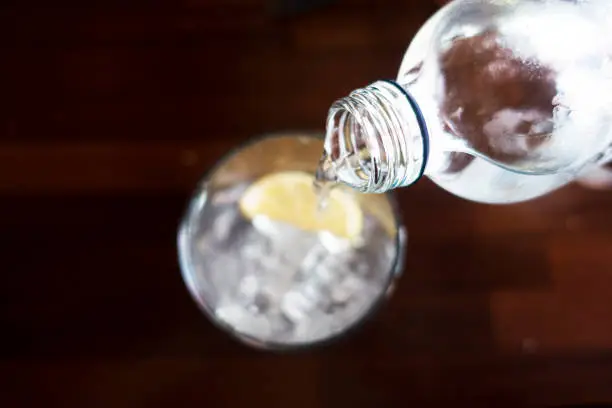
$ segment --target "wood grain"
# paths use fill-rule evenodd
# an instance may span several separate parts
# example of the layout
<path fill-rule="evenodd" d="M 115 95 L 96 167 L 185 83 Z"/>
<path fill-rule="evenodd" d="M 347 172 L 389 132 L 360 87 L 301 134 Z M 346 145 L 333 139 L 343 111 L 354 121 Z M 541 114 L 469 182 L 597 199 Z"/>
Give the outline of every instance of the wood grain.
<path fill-rule="evenodd" d="M 352 336 L 325 348 L 279 356 L 248 350 L 217 330 L 197 311 L 181 280 L 176 259 L 175 231 L 190 192 L 203 173 L 233 147 L 255 135 L 285 130 L 320 130 L 331 101 L 378 78 L 393 78 L 409 39 L 436 8 L 432 0 L 342 1 L 289 19 L 269 14 L 270 4 L 258 0 L 106 1 L 5 1 L 0 7 L 0 215 L 2 262 L 0 278 L 0 405 L 7 407 L 155 407 L 180 406 L 241 407 L 256 404 L 269 407 L 406 406 L 550 406 L 594 402 L 612 402 L 612 269 L 609 258 L 612 247 L 612 194 L 571 186 L 533 202 L 503 207 L 468 203 L 450 195 L 426 180 L 397 194 L 409 234 L 408 263 L 395 295 L 374 319 Z"/>

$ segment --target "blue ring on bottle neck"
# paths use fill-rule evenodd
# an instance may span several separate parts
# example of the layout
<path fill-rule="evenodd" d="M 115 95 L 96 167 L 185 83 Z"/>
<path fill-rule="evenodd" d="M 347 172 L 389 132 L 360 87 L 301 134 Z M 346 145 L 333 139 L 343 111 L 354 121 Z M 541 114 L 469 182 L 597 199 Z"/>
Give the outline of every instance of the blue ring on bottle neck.
<path fill-rule="evenodd" d="M 425 171 L 428 160 L 430 147 L 429 142 L 429 134 L 424 116 L 418 104 L 414 98 L 409 92 L 396 82 L 392 80 L 381 80 L 394 86 L 406 97 L 414 112 L 419 126 L 422 138 L 423 148 L 423 160 L 421 168 L 418 175 L 413 182 L 412 182 L 404 187 L 410 186 L 417 182 L 423 175 Z"/>

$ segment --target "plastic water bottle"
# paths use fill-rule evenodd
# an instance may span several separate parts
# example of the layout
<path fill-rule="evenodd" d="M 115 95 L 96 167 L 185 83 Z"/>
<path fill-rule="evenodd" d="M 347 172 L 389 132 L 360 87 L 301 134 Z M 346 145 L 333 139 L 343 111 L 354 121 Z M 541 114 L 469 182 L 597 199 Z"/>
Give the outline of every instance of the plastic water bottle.
<path fill-rule="evenodd" d="M 562 186 L 612 159 L 612 0 L 455 0 L 438 11 L 419 31 L 406 52 L 396 80 L 375 82 L 335 102 L 330 109 L 327 121 L 325 148 L 317 174 L 318 181 L 343 183 L 364 192 L 382 192 L 411 185 L 425 175 L 445 189 L 465 199 L 489 203 L 510 203 L 533 199 Z"/>

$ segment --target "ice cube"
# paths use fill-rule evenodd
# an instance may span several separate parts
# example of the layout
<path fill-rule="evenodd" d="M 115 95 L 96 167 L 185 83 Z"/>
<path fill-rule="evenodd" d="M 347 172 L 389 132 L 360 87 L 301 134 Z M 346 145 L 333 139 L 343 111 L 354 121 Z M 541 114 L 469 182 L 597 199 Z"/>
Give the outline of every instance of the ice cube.
<path fill-rule="evenodd" d="M 266 293 L 262 292 L 261 292 L 257 294 L 256 293 L 253 303 L 256 307 L 258 312 L 261 313 L 265 313 L 271 306 L 271 299 Z"/>
<path fill-rule="evenodd" d="M 200 256 L 205 256 L 208 254 L 213 254 L 217 245 L 217 240 L 213 233 L 209 232 L 211 231 L 210 229 L 205 231 L 196 238 L 195 249 Z"/>
<path fill-rule="evenodd" d="M 312 271 L 316 269 L 322 260 L 326 257 L 328 252 L 323 245 L 317 243 L 310 247 L 308 251 L 302 260 L 300 267 L 301 270 L 305 272 Z"/>
<path fill-rule="evenodd" d="M 232 188 L 228 188 L 221 190 L 216 191 L 214 195 L 212 196 L 211 201 L 215 206 L 223 206 L 230 205 L 239 201 L 242 195 L 248 186 L 249 185 L 244 184 Z"/>
<path fill-rule="evenodd" d="M 294 326 L 293 324 L 286 316 L 279 312 L 269 312 L 269 319 L 271 330 L 275 339 L 280 340 L 285 340 L 289 338 L 292 334 Z"/>
<path fill-rule="evenodd" d="M 322 259 L 318 267 L 319 274 L 326 273 L 331 275 L 338 279 L 352 272 L 351 262 L 358 256 L 352 249 L 351 251 L 338 252 L 334 254 L 330 254 Z M 320 272 L 325 271 L 327 272 Z"/>
<path fill-rule="evenodd" d="M 255 297 L 258 292 L 259 288 L 259 283 L 256 277 L 252 275 L 245 275 L 241 280 L 239 286 L 239 291 L 240 295 L 250 299 Z"/>
<path fill-rule="evenodd" d="M 235 304 L 227 304 L 216 309 L 215 312 L 218 318 L 232 327 L 237 331 L 244 334 L 250 335 L 259 339 L 268 339 L 271 333 L 271 327 L 268 320 L 265 316 L 251 314 L 246 309 L 239 305 Z"/>
<path fill-rule="evenodd" d="M 217 293 L 226 293 L 230 291 L 234 291 L 238 286 L 242 276 L 241 272 L 242 264 L 241 260 L 225 253 L 221 253 L 217 256 L 209 257 L 202 259 L 202 267 L 203 275 L 197 278 L 205 285 L 210 285 Z"/>
<path fill-rule="evenodd" d="M 256 260 L 260 260 L 263 254 L 270 252 L 270 244 L 267 239 L 256 231 L 249 231 L 244 234 L 242 241 L 239 246 L 235 250 L 235 254 L 246 261 Z"/>
<path fill-rule="evenodd" d="M 329 252 L 333 254 L 348 251 L 351 247 L 351 241 L 339 237 L 327 231 L 322 231 L 318 233 L 318 237 L 321 243 Z"/>
<path fill-rule="evenodd" d="M 354 296 L 364 295 L 364 291 L 366 286 L 365 282 L 361 279 L 353 275 L 348 275 L 337 285 L 332 288 L 331 296 L 333 300 L 340 303 L 346 302 Z"/>
<path fill-rule="evenodd" d="M 330 295 L 329 290 L 326 285 L 315 277 L 311 278 L 303 284 L 300 291 L 305 298 L 309 299 L 312 304 L 316 305 L 318 309 L 326 309 L 330 302 Z"/>
<path fill-rule="evenodd" d="M 316 341 L 327 337 L 332 333 L 340 331 L 344 326 L 343 322 L 338 321 L 337 317 L 321 313 L 313 313 L 309 318 L 301 320 L 295 328 L 294 337 L 297 341 Z"/>
<path fill-rule="evenodd" d="M 253 225 L 257 231 L 268 239 L 273 251 L 277 256 L 282 258 L 287 262 L 291 264 L 296 264 L 302 261 L 308 252 L 317 242 L 317 237 L 314 233 L 300 229 L 288 224 L 272 220 L 264 216 L 258 216 L 253 219 Z"/>
<path fill-rule="evenodd" d="M 232 207 L 227 208 L 229 209 L 223 211 L 217 216 L 215 220 L 213 230 L 214 228 L 213 234 L 215 234 L 215 238 L 220 241 L 226 241 L 229 237 L 231 233 L 232 228 L 236 223 L 238 215 L 237 210 Z"/>
<path fill-rule="evenodd" d="M 297 291 L 291 291 L 283 296 L 280 307 L 283 314 L 292 322 L 296 324 L 307 318 L 309 313 L 314 309 L 314 305 L 312 301 L 307 298 L 301 293 Z"/>
<path fill-rule="evenodd" d="M 300 230 L 288 224 L 272 220 L 268 216 L 258 215 L 252 219 L 252 224 L 258 232 L 273 240 L 285 241 L 292 238 L 295 235 L 300 233 Z"/>
<path fill-rule="evenodd" d="M 337 286 L 332 288 L 331 293 L 331 298 L 333 302 L 338 303 L 344 303 L 348 301 L 352 295 L 353 294 L 350 287 L 342 286 Z"/>
<path fill-rule="evenodd" d="M 310 272 L 323 283 L 329 285 L 333 285 L 337 278 L 337 274 L 335 274 L 333 270 L 331 270 L 324 265 L 318 265 L 314 270 Z"/>
<path fill-rule="evenodd" d="M 218 319 L 231 326 L 234 327 L 241 324 L 241 321 L 246 317 L 246 311 L 240 305 L 236 304 L 226 304 L 215 309 L 215 313 Z"/>

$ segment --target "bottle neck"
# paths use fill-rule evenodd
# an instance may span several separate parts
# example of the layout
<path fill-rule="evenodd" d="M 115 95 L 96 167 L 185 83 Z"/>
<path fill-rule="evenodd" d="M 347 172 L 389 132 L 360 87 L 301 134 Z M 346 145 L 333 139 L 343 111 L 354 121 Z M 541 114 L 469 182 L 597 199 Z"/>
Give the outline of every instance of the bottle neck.
<path fill-rule="evenodd" d="M 408 92 L 395 82 L 389 81 L 377 81 L 364 88 L 353 91 L 350 95 L 335 102 L 329 110 L 326 127 L 325 150 L 320 169 L 330 178 L 350 186 L 363 192 L 380 193 L 399 187 L 411 185 L 423 175 L 429 152 L 429 140 L 426 126 L 420 110 L 416 102 Z"/>

